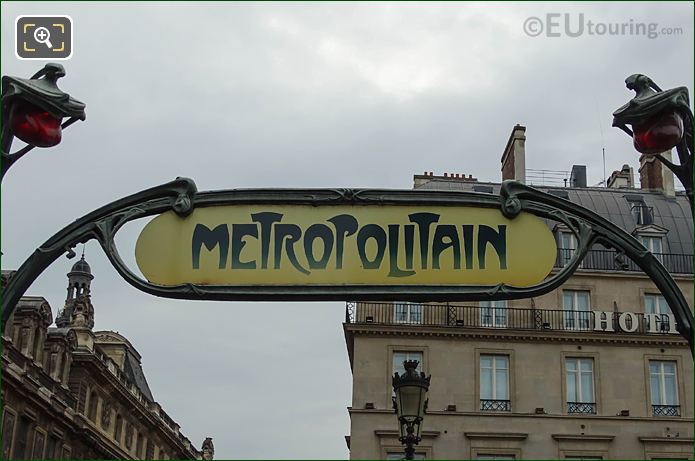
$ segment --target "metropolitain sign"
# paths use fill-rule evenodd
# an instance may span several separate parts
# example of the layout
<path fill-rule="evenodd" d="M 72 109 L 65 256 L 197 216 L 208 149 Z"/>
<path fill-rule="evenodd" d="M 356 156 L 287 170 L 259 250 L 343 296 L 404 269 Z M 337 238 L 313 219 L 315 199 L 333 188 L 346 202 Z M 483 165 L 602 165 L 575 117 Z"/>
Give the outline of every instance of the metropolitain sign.
<path fill-rule="evenodd" d="M 423 286 L 493 286 L 501 284 L 520 287 L 533 286 L 543 281 L 552 270 L 556 257 L 556 242 L 547 225 L 536 216 L 523 212 L 512 219 L 505 218 L 499 209 L 469 206 L 357 205 L 286 205 L 242 204 L 210 206 L 196 209 L 188 216 L 182 217 L 172 212 L 163 213 L 148 223 L 140 234 L 136 246 L 136 262 L 148 282 L 162 286 L 173 286 L 185 284 L 227 286 Z"/>

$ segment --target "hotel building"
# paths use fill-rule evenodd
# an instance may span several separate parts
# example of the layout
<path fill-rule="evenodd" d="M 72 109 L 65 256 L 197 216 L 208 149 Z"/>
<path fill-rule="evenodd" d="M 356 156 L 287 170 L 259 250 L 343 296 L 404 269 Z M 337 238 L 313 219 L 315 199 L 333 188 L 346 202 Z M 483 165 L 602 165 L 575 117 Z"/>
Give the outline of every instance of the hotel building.
<path fill-rule="evenodd" d="M 535 298 L 507 301 L 456 303 L 365 302 L 347 303 L 344 330 L 353 381 L 350 434 L 346 437 L 351 459 L 402 459 L 404 450 L 398 439 L 398 425 L 392 405 L 392 376 L 395 371 L 403 372 L 403 360 L 419 360 L 419 369 L 432 376 L 427 409 L 415 458 L 428 459 L 693 459 L 693 359 L 686 342 L 677 332 L 668 305 L 648 277 L 622 255 L 598 245 L 591 249 L 580 268 L 559 289 Z M 613 173 L 603 187 L 587 187 L 585 166 L 574 166 L 566 185 L 537 187 L 590 209 L 634 235 L 662 261 L 693 307 L 693 220 L 685 194 L 675 191 L 673 177 L 657 160 L 640 158 L 640 187 L 635 187 L 632 170 L 628 165 Z M 480 182 L 468 175 L 415 175 L 414 188 L 421 190 L 458 190 L 497 194 L 501 184 Z M 516 125 L 502 154 L 502 178 L 526 182 L 525 155 L 525 127 Z M 569 260 L 577 246 L 574 235 L 560 225 L 549 223 L 559 245 L 555 272 Z M 595 311 L 611 311 L 612 319 L 602 324 Z"/>

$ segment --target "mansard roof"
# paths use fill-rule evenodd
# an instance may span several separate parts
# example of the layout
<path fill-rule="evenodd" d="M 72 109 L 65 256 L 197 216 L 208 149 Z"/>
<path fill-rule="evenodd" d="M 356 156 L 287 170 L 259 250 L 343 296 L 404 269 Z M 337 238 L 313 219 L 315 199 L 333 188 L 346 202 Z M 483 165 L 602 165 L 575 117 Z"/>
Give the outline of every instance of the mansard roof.
<path fill-rule="evenodd" d="M 634 202 L 640 202 L 652 210 L 653 224 L 666 230 L 664 252 L 678 254 L 693 254 L 693 219 L 685 193 L 677 192 L 675 196 L 668 196 L 661 192 L 630 188 L 584 187 L 586 188 L 533 186 L 542 191 L 553 194 L 589 209 L 631 233 L 638 227 L 632 209 Z M 453 180 L 433 177 L 416 189 L 421 190 L 457 190 L 475 192 L 491 188 L 493 194 L 499 194 L 501 184 L 497 183 Z"/>

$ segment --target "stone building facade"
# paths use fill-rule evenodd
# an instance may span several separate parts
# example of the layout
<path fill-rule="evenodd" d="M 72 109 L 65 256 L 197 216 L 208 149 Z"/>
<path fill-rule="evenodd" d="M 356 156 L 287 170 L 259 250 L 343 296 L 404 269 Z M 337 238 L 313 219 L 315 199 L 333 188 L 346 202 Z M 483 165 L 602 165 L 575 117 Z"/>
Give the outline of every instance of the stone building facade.
<path fill-rule="evenodd" d="M 348 303 L 344 329 L 353 380 L 350 435 L 346 437 L 351 459 L 402 459 L 403 453 L 392 403 L 391 377 L 395 371 L 403 372 L 403 359 L 420 361 L 419 369 L 432 375 L 421 443 L 417 447 L 416 458 L 437 459 L 693 459 L 693 360 L 685 340 L 675 332 L 674 319 L 654 284 L 635 265 L 610 249 L 594 246 L 574 275 L 560 288 L 536 298 L 509 301 L 458 303 Z M 634 235 L 659 258 L 671 273 L 693 308 L 693 220 L 686 197 L 670 188 L 664 170 L 642 159 L 640 188 L 635 188 L 628 165 L 613 174 L 607 187 L 586 187 L 585 169 L 575 167 L 568 187 L 538 187 L 545 191 L 590 208 Z M 435 176 L 430 173 L 414 176 L 416 189 L 461 190 L 498 194 L 500 183 L 481 183 L 458 175 Z M 523 169 L 517 167 L 525 164 L 525 127 L 515 126 L 502 156 L 503 179 L 525 180 Z M 572 234 L 554 223 L 548 223 L 559 244 L 555 272 L 565 264 L 577 246 Z"/>
<path fill-rule="evenodd" d="M 83 255 L 68 274 L 67 296 L 64 308 L 59 312 L 54 325 L 51 307 L 44 298 L 28 296 L 21 298 L 3 333 L 2 368 L 2 459 L 212 459 L 214 449 L 210 438 L 206 439 L 200 451 L 180 432 L 180 427 L 155 400 L 143 373 L 140 354 L 126 338 L 114 331 L 94 331 L 94 308 L 91 297 L 92 270 Z M 3 285 L 12 273 L 3 271 Z"/>

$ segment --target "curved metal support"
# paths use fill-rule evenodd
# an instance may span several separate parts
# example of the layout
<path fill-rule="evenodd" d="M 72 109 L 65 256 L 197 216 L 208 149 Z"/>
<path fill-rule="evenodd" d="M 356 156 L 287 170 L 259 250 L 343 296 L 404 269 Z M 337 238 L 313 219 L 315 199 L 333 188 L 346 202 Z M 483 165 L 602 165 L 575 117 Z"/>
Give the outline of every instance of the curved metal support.
<path fill-rule="evenodd" d="M 678 332 L 687 340 L 692 354 L 693 350 L 693 314 L 683 294 L 667 270 L 660 261 L 631 235 L 616 225 L 593 212 L 570 202 L 542 192 L 517 182 L 507 181 L 503 183 L 501 194 L 508 201 L 516 198 L 531 209 L 537 203 L 542 203 L 554 209 L 561 210 L 571 214 L 572 218 L 585 223 L 590 226 L 593 240 L 610 248 L 620 250 L 637 264 L 654 283 L 666 300 L 676 319 Z M 579 233 L 577 236 L 581 244 L 582 237 Z"/>
<path fill-rule="evenodd" d="M 632 236 L 614 224 L 593 212 L 568 201 L 513 181 L 503 182 L 499 197 L 489 194 L 456 191 L 288 189 L 230 190 L 199 192 L 191 179 L 181 178 L 169 183 L 149 189 L 114 202 L 86 215 L 60 231 L 35 251 L 10 280 L 3 294 L 2 305 L 3 326 L 20 298 L 34 281 L 49 265 L 66 252 L 70 255 L 74 246 L 92 239 L 98 240 L 113 267 L 129 284 L 146 293 L 168 298 L 214 300 L 334 300 L 379 301 L 408 299 L 414 301 L 455 301 L 528 298 L 543 295 L 561 286 L 577 269 L 593 244 L 600 243 L 620 251 L 635 262 L 652 280 L 665 297 L 677 320 L 679 332 L 687 339 L 692 352 L 692 313 L 682 293 L 664 266 Z M 184 217 L 198 207 L 246 203 L 251 204 L 322 204 L 465 205 L 487 208 L 499 208 L 507 218 L 514 219 L 522 210 L 549 220 L 563 223 L 576 235 L 578 246 L 572 257 L 563 268 L 542 282 L 531 287 L 519 287 L 502 284 L 494 286 L 414 286 L 408 285 L 374 286 L 369 285 L 311 286 L 235 286 L 186 284 L 175 286 L 155 285 L 134 274 L 121 259 L 115 241 L 115 235 L 125 223 L 171 210 Z"/>
<path fill-rule="evenodd" d="M 17 303 L 31 285 L 46 268 L 66 252 L 70 258 L 74 256 L 73 248 L 80 243 L 84 243 L 96 237 L 104 247 L 105 243 L 101 240 L 106 236 L 103 230 L 109 228 L 111 223 L 120 223 L 119 227 L 126 222 L 139 217 L 157 214 L 173 209 L 180 214 L 185 215 L 191 212 L 192 197 L 196 194 L 196 187 L 193 181 L 187 178 L 179 178 L 174 181 L 142 191 L 111 203 L 94 211 L 75 221 L 57 233 L 36 250 L 18 269 L 10 279 L 2 294 L 2 328 L 6 324 Z M 112 239 L 107 248 L 115 247 Z M 111 233 L 108 238 L 114 238 Z"/>

